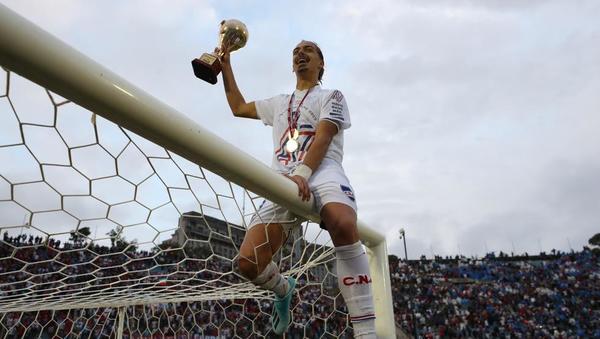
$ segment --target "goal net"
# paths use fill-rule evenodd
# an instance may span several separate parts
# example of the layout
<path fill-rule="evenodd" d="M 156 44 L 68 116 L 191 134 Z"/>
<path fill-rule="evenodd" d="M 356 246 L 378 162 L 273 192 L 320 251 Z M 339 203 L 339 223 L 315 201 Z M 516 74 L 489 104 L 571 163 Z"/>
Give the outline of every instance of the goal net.
<path fill-rule="evenodd" d="M 32 335 L 38 332 L 50 333 L 52 328 L 64 335 L 68 328 L 76 336 L 88 330 L 108 335 L 117 329 L 114 322 L 117 307 L 126 306 L 125 334 L 202 335 L 217 334 L 225 337 L 263 335 L 268 332 L 270 304 L 260 302 L 271 297 L 239 277 L 234 271 L 235 260 L 249 219 L 263 199 L 240 187 L 10 72 L 2 71 L 3 88 L 0 103 L 0 221 L 2 236 L 0 248 L 0 309 L 3 313 L 0 332 Z M 319 227 L 310 224 L 295 231 L 277 259 L 283 272 L 299 277 L 295 322 L 303 334 L 306 323 L 315 322 L 315 329 L 338 336 L 349 330 L 346 312 L 336 286 L 330 241 L 324 232 L 306 233 Z M 73 313 L 70 309 L 96 309 Z M 131 305 L 152 305 L 147 307 L 135 307 Z"/>
<path fill-rule="evenodd" d="M 251 338 L 272 336 L 270 321 L 272 294 L 258 289 L 235 272 L 238 250 L 251 217 L 265 198 L 284 204 L 296 196 L 288 188 L 264 187 L 261 176 L 272 175 L 244 157 L 239 170 L 226 169 L 210 149 L 191 150 L 167 138 L 149 140 L 146 130 L 155 127 L 139 125 L 133 115 L 126 117 L 108 104 L 97 104 L 102 98 L 81 92 L 48 70 L 56 65 L 40 66 L 35 73 L 25 53 L 4 43 L 18 31 L 43 32 L 0 5 L 0 41 L 0 167 L 0 338 L 80 338 Z M 309 220 L 293 232 L 275 260 L 283 272 L 299 279 L 292 308 L 293 322 L 288 333 L 290 338 L 352 338 L 352 330 L 344 303 L 337 286 L 332 245 L 329 235 Z M 376 233 L 362 228 L 361 233 L 367 245 L 375 288 L 385 289 L 375 292 L 378 334 L 391 334 L 391 304 L 385 242 L 377 241 Z M 113 105 L 122 105 L 134 111 L 125 100 L 131 97 L 155 107 L 154 99 L 127 84 L 110 81 L 115 86 L 109 96 Z M 81 66 L 68 70 L 64 62 L 56 72 L 80 72 L 98 66 L 67 49 L 66 61 Z M 303 217 L 317 222 L 313 212 L 304 210 Z M 100 94 L 101 83 L 87 83 Z M 287 204 L 298 213 L 304 206 Z M 55 39 L 48 35 L 43 37 L 46 43 Z M 174 111 L 169 119 L 181 119 Z"/>

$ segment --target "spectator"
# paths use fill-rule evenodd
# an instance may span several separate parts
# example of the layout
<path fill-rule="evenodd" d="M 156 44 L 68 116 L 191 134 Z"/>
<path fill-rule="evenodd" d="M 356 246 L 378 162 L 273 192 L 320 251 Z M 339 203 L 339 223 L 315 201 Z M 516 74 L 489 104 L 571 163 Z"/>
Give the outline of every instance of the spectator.
<path fill-rule="evenodd" d="M 468 337 L 489 338 L 552 337 L 556 338 L 585 337 L 600 337 L 600 263 L 598 255 L 586 248 L 582 252 L 565 253 L 555 252 L 551 255 L 512 257 L 503 254 L 479 259 L 454 258 L 398 262 L 390 267 L 394 310 L 396 325 L 409 334 L 417 333 L 422 338 Z M 32 238 L 27 235 L 10 236 L 5 231 L 0 247 L 0 295 L 4 298 L 38 298 L 48 292 L 70 294 L 85 288 L 88 293 L 112 293 L 115 285 L 133 292 L 144 290 L 153 293 L 161 289 L 177 289 L 177 282 L 188 281 L 182 288 L 199 288 L 210 281 L 212 289 L 244 282 L 231 272 L 231 261 L 214 256 L 207 258 L 194 258 L 193 252 L 182 249 L 159 252 L 103 246 L 91 244 L 84 246 L 52 239 Z M 217 300 L 134 306 L 127 307 L 123 337 L 128 339 L 189 338 L 217 338 L 271 336 L 268 319 L 272 303 L 262 299 L 227 299 Z M 116 308 L 98 308 L 49 311 L 11 312 L 0 314 L 0 338 L 114 338 L 118 313 Z M 316 282 L 310 271 L 298 278 L 298 291 L 293 309 L 295 321 L 288 331 L 288 338 L 318 338 L 323 335 L 353 338 L 346 311 L 337 289 Z M 167 284 L 160 286 L 159 282 L 168 275 Z"/>
<path fill-rule="evenodd" d="M 598 257 L 587 248 L 578 253 L 532 256 L 516 258 L 503 255 L 499 257 L 489 256 L 481 260 L 452 259 L 428 261 L 401 262 L 391 269 L 396 324 L 408 333 L 415 333 L 415 325 L 420 337 L 480 337 L 487 338 L 506 337 L 510 338 L 529 337 L 598 337 L 600 325 L 600 262 Z"/>

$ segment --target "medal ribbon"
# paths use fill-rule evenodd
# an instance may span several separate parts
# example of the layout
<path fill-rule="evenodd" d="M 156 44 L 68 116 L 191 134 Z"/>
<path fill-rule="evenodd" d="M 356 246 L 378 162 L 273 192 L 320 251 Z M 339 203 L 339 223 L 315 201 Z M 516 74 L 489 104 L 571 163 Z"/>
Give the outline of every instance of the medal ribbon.
<path fill-rule="evenodd" d="M 304 101 L 312 89 L 314 87 L 310 87 L 312 88 L 309 88 L 297 107 L 295 116 L 294 115 L 292 111 L 292 105 L 295 94 L 295 92 L 291 95 L 288 106 L 288 119 L 290 138 L 292 138 L 294 133 L 294 130 L 296 130 L 298 120 L 299 120 L 300 113 L 300 109 Z"/>

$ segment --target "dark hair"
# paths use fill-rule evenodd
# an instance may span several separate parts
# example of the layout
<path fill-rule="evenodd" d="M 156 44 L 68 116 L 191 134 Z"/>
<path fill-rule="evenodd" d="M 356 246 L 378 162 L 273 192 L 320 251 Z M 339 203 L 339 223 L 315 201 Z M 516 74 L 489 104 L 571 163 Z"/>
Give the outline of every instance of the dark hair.
<path fill-rule="evenodd" d="M 322 52 L 319 46 L 316 42 L 306 40 L 302 40 L 302 41 L 312 43 L 315 47 L 318 54 L 323 62 L 324 64 L 324 57 Z M 322 79 L 324 72 L 324 67 L 320 69 L 318 76 L 318 80 L 322 83 Z"/>
<path fill-rule="evenodd" d="M 313 42 L 317 50 L 317 52 L 324 64 L 324 57 L 322 52 L 320 48 L 317 44 Z M 318 77 L 319 82 L 323 83 L 322 82 L 322 78 L 324 73 L 324 66 L 320 69 Z"/>

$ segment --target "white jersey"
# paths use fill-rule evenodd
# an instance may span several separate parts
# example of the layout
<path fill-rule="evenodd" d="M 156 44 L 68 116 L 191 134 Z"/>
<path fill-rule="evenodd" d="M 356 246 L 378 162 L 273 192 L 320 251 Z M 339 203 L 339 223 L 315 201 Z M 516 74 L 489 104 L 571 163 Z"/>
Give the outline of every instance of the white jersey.
<path fill-rule="evenodd" d="M 334 122 L 338 127 L 338 132 L 333 138 L 326 153 L 321 166 L 337 165 L 341 168 L 343 157 L 343 131 L 351 126 L 349 113 L 345 99 L 342 93 L 337 90 L 322 89 L 319 85 L 311 88 L 300 108 L 300 115 L 296 126 L 299 132 L 298 142 L 300 147 L 294 152 L 288 152 L 285 147 L 290 135 L 290 129 L 288 117 L 288 106 L 291 98 L 291 94 L 283 94 L 264 100 L 255 101 L 257 115 L 265 125 L 273 126 L 273 138 L 274 148 L 272 164 L 272 168 L 281 173 L 288 173 L 294 168 L 301 163 L 313 143 L 318 123 L 324 119 Z M 295 90 L 291 106 L 291 111 L 296 112 L 300 103 L 308 90 Z"/>

